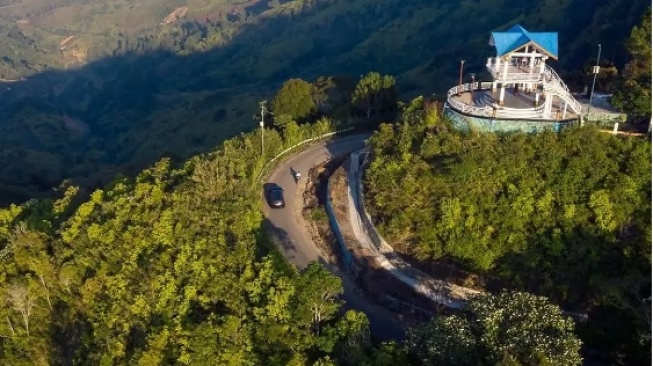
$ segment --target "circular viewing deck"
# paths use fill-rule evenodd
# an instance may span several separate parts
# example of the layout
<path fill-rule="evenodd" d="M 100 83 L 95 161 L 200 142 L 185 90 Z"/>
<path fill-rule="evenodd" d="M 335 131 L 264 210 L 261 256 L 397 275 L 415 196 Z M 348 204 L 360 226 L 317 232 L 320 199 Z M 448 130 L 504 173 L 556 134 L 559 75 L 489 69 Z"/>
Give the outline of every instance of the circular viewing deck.
<path fill-rule="evenodd" d="M 458 112 L 475 117 L 510 120 L 553 121 L 562 121 L 575 120 L 580 117 L 568 108 L 564 112 L 564 101 L 557 96 L 553 96 L 551 115 L 545 115 L 545 98 L 541 94 L 537 106 L 535 104 L 535 93 L 528 93 L 512 88 L 506 88 L 504 96 L 504 104 L 499 107 L 499 89 L 492 91 L 492 82 L 475 83 L 478 88 L 472 91 L 469 84 L 465 84 L 461 87 L 457 86 L 449 90 L 447 101 L 450 107 Z M 461 90 L 460 96 L 457 94 Z"/>

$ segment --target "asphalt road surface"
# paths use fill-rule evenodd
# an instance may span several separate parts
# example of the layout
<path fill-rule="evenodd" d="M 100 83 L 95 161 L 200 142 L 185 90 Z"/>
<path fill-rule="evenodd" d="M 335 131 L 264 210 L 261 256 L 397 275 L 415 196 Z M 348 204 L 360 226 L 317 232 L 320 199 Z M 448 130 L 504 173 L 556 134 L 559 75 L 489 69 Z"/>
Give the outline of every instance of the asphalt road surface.
<path fill-rule="evenodd" d="M 370 321 L 370 332 L 376 339 L 383 340 L 400 339 L 404 337 L 404 328 L 396 315 L 383 308 L 372 303 L 365 298 L 352 280 L 336 266 L 328 264 L 313 241 L 310 235 L 298 221 L 297 215 L 300 208 L 300 198 L 305 178 L 312 167 L 321 164 L 334 156 L 347 154 L 363 147 L 365 141 L 371 133 L 362 133 L 325 141 L 304 150 L 293 156 L 275 170 L 264 184 L 275 184 L 283 188 L 286 206 L 282 209 L 271 209 L 263 199 L 264 213 L 267 218 L 266 226 L 271 234 L 277 236 L 277 241 L 283 254 L 290 262 L 301 269 L 313 261 L 318 261 L 342 279 L 344 290 L 343 298 L 346 309 L 354 309 L 364 312 Z M 292 171 L 299 171 L 302 176 L 300 182 L 296 182 L 293 176 Z"/>

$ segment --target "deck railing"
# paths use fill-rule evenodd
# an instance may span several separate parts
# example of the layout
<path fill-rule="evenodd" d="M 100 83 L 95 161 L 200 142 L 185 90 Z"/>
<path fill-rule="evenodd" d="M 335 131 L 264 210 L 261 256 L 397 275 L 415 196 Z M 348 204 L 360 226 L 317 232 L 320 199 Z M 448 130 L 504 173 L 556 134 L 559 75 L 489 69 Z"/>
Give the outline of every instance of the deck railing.
<path fill-rule="evenodd" d="M 491 106 L 474 106 L 456 99 L 453 97 L 459 93 L 470 92 L 470 84 L 464 84 L 450 88 L 447 94 L 447 104 L 452 108 L 460 112 L 476 116 L 494 118 L 527 119 L 544 119 L 544 103 L 537 107 L 525 109 L 498 108 Z M 482 82 L 480 83 L 475 83 L 476 88 L 473 90 L 487 90 L 492 88 L 492 82 Z"/>
<path fill-rule="evenodd" d="M 508 72 L 504 75 L 503 70 L 505 64 L 497 64 L 494 58 L 488 58 L 486 65 L 488 72 L 492 75 L 495 80 L 515 81 L 530 82 L 536 82 L 542 80 L 542 75 L 539 71 L 541 66 L 537 65 L 531 69 L 529 65 L 516 65 L 510 64 L 508 67 Z"/>
<path fill-rule="evenodd" d="M 556 94 L 562 99 L 569 103 L 569 107 L 577 114 L 581 114 L 582 107 L 580 103 L 573 97 L 567 86 L 556 72 L 556 71 L 547 65 L 546 64 L 544 76 L 546 77 L 544 85 L 545 90 L 549 89 L 553 94 Z"/>

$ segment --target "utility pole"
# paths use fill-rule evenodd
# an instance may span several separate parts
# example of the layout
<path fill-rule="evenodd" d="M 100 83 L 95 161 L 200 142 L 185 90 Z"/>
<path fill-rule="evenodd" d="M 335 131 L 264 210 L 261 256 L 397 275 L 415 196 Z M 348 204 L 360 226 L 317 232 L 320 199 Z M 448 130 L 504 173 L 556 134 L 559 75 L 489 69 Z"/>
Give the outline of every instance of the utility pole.
<path fill-rule="evenodd" d="M 472 80 L 472 82 L 470 86 L 470 107 L 473 107 L 474 103 L 473 99 L 474 95 L 475 80 L 476 74 L 474 73 L 470 73 Z"/>
<path fill-rule="evenodd" d="M 598 44 L 598 53 L 597 57 L 596 66 L 594 66 L 592 71 L 594 75 L 593 80 L 591 91 L 590 95 L 588 108 L 587 113 L 587 118 L 589 118 L 589 113 L 590 113 L 593 96 L 596 78 L 600 68 L 599 63 L 601 52 L 601 44 Z"/>
<path fill-rule="evenodd" d="M 264 156 L 264 135 L 265 119 L 264 121 L 265 116 L 268 112 L 267 107 L 267 102 L 266 100 L 259 102 L 259 105 L 261 109 L 261 118 L 259 124 L 261 128 L 261 156 L 265 157 Z"/>
<path fill-rule="evenodd" d="M 460 60 L 460 64 L 459 79 L 459 86 L 457 95 L 460 96 L 461 94 L 462 85 L 463 81 L 463 71 L 465 60 Z"/>

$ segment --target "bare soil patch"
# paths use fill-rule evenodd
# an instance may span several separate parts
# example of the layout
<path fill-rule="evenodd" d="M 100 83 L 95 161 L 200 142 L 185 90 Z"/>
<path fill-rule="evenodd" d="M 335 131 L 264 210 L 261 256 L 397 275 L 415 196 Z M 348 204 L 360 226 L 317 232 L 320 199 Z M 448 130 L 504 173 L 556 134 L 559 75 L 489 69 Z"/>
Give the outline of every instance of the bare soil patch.
<path fill-rule="evenodd" d="M 372 254 L 360 248 L 349 222 L 348 198 L 347 193 L 348 186 L 346 166 L 347 156 L 341 156 L 314 167 L 308 173 L 305 184 L 305 188 L 302 199 L 301 215 L 307 230 L 325 255 L 330 263 L 338 263 L 341 268 L 345 268 L 337 242 L 329 224 L 325 209 L 326 196 L 329 178 L 331 181 L 329 191 L 335 215 L 346 243 L 354 259 L 354 264 L 350 270 L 349 274 L 363 294 L 371 301 L 386 308 L 400 316 L 403 322 L 409 326 L 417 324 L 429 319 L 436 313 L 440 314 L 449 312 L 446 308 L 434 306 L 430 300 L 417 293 L 412 289 L 378 266 Z"/>
<path fill-rule="evenodd" d="M 302 206 L 300 210 L 307 232 L 311 235 L 312 239 L 324 254 L 329 263 L 337 263 L 339 260 L 338 249 L 338 245 L 329 224 L 325 206 L 328 181 L 333 172 L 346 159 L 346 155 L 340 157 L 336 157 L 322 164 L 316 166 L 310 169 L 306 178 L 305 187 L 302 199 Z"/>

